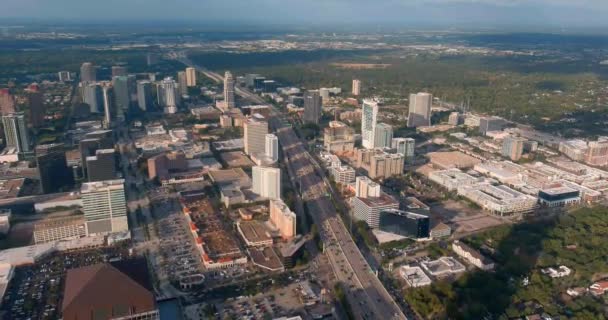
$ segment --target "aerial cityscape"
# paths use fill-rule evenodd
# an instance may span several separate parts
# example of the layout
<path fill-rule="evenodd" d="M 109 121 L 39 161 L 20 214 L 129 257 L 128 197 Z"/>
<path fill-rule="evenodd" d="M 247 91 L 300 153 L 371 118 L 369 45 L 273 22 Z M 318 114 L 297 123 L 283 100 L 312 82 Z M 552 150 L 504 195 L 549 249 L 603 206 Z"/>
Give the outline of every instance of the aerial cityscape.
<path fill-rule="evenodd" d="M 0 16 L 0 319 L 159 319 L 336 320 L 441 319 L 608 319 L 608 38 L 605 21 L 608 3 L 592 0 L 570 3 L 565 1 L 439 0 L 400 1 L 314 0 L 309 4 L 264 0 L 257 2 L 177 0 L 174 4 L 125 0 L 101 4 L 85 0 L 9 1 Z"/>

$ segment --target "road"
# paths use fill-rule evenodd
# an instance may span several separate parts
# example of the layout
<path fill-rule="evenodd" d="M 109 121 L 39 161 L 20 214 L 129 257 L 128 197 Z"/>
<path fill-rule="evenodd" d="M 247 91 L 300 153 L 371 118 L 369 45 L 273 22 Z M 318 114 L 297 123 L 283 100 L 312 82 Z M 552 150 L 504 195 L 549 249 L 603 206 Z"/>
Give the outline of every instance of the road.
<path fill-rule="evenodd" d="M 324 251 L 338 280 L 343 286 L 354 317 L 358 319 L 407 319 L 380 281 L 374 274 L 353 240 L 328 196 L 329 192 L 322 176 L 315 167 L 319 165 L 314 161 L 291 127 L 284 125 L 286 123 L 277 109 L 273 108 L 269 124 L 275 130 L 282 148 L 285 161 L 289 167 L 293 180 L 298 181 L 304 202 L 315 223 L 320 227 L 320 235 L 325 247 Z M 222 76 L 193 63 L 182 53 L 172 53 L 176 59 L 189 66 L 197 69 L 210 78 L 218 82 L 224 81 Z M 236 88 L 235 93 L 240 96 L 254 103 L 267 104 L 262 98 L 244 88 Z"/>

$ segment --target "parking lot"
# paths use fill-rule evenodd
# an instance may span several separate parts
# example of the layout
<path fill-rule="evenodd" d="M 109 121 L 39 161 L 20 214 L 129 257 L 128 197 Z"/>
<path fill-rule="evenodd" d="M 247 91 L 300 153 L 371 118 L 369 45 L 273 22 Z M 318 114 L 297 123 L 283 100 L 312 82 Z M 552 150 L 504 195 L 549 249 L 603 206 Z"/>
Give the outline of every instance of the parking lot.
<path fill-rule="evenodd" d="M 126 243 L 119 246 L 77 251 L 66 253 L 54 253 L 31 266 L 23 266 L 15 269 L 14 277 L 9 284 L 0 309 L 4 314 L 2 319 L 58 319 L 60 313 L 66 273 L 68 269 L 76 268 L 110 261 L 121 260 L 129 256 Z"/>

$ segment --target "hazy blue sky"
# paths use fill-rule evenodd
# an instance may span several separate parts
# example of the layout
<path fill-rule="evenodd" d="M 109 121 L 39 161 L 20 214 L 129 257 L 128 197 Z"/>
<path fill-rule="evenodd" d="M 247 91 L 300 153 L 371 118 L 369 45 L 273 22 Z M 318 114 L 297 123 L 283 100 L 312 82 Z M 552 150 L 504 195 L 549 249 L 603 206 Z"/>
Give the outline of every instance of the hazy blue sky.
<path fill-rule="evenodd" d="M 608 25 L 608 0 L 102 0 L 2 0 L 1 18 L 73 19 L 94 21 L 121 20 L 149 20 L 194 21 L 208 23 L 220 20 L 228 22 L 246 22 L 307 25 L 314 26 L 320 24 L 347 24 L 436 25 L 477 25 L 488 26 L 505 25 L 562 26 L 567 27 Z"/>

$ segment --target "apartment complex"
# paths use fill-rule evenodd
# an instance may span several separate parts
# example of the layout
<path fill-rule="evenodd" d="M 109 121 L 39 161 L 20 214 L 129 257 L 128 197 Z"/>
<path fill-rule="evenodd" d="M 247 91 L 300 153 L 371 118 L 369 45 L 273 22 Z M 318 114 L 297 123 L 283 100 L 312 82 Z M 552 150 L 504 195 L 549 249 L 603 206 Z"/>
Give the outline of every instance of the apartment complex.
<path fill-rule="evenodd" d="M 354 148 L 355 140 L 355 135 L 354 130 L 345 124 L 341 122 L 337 121 L 331 121 L 328 127 L 324 128 L 324 146 L 325 150 L 331 153 L 341 154 L 346 153 L 353 152 Z"/>
<path fill-rule="evenodd" d="M 291 211 L 287 205 L 280 199 L 270 200 L 270 221 L 279 231 L 283 239 L 291 239 L 296 236 L 296 225 L 297 219 L 295 213 Z"/>
<path fill-rule="evenodd" d="M 367 170 L 368 176 L 373 179 L 380 178 L 387 178 L 391 176 L 403 174 L 405 157 L 401 153 L 393 154 L 377 149 L 358 149 L 356 152 L 356 159 L 357 167 Z"/>
<path fill-rule="evenodd" d="M 256 166 L 252 168 L 252 191 L 262 197 L 273 199 L 280 199 L 281 193 L 281 173 L 279 168 L 274 168 L 266 167 Z"/>

